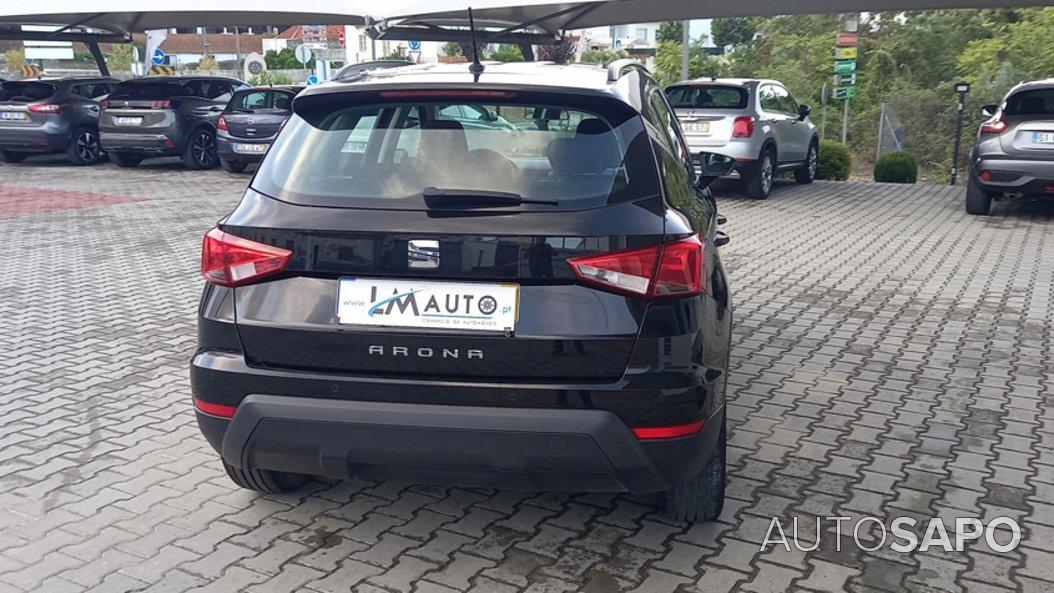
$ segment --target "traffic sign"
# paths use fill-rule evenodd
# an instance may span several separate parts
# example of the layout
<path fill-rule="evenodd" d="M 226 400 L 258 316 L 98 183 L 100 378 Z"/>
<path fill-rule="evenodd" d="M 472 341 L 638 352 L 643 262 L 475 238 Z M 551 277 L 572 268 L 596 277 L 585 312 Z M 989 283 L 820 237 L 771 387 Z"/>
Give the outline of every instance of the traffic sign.
<path fill-rule="evenodd" d="M 306 85 L 311 86 L 309 85 L 314 85 L 320 83 L 318 78 L 315 74 L 311 74 L 313 75 L 308 76 L 305 82 Z"/>
<path fill-rule="evenodd" d="M 855 97 L 855 87 L 840 87 L 834 89 L 833 98 L 838 99 L 849 99 Z"/>
<path fill-rule="evenodd" d="M 841 74 L 845 74 L 854 73 L 857 68 L 857 62 L 854 60 L 840 60 L 835 62 L 835 72 Z"/>
<path fill-rule="evenodd" d="M 159 48 L 154 50 L 153 54 L 151 57 L 151 63 L 154 65 L 160 65 L 164 64 L 165 56 L 164 52 Z"/>
<path fill-rule="evenodd" d="M 310 47 L 304 44 L 300 44 L 295 50 L 295 56 L 301 63 L 305 65 L 310 62 L 313 57 L 313 53 Z"/>
<path fill-rule="evenodd" d="M 415 63 L 420 63 L 421 51 L 416 51 L 412 50 L 408 52 L 408 56 L 410 60 Z"/>
<path fill-rule="evenodd" d="M 245 58 L 244 67 L 244 79 L 249 80 L 261 74 L 267 69 L 265 60 L 263 56 L 257 52 L 252 52 Z"/>
<path fill-rule="evenodd" d="M 840 47 L 835 49 L 835 60 L 843 60 L 856 59 L 858 55 L 858 49 L 855 47 Z"/>
<path fill-rule="evenodd" d="M 420 51 L 422 43 L 420 40 L 409 40 L 408 43 L 409 50 L 414 51 Z"/>
<path fill-rule="evenodd" d="M 842 33 L 837 36 L 836 46 L 841 47 L 857 47 L 859 42 L 859 36 L 855 33 Z"/>
<path fill-rule="evenodd" d="M 850 74 L 836 74 L 833 78 L 834 86 L 851 86 L 855 85 L 856 81 L 856 73 Z"/>

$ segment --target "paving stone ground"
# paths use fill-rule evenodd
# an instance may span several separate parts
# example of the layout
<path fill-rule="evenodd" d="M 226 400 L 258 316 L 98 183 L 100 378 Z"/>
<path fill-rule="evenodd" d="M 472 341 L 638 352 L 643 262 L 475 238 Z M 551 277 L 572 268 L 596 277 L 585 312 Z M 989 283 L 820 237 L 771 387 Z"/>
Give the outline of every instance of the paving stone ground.
<path fill-rule="evenodd" d="M 126 171 L 109 164 L 82 169 L 35 159 L 0 169 L 0 245 L 0 320 L 0 593 L 87 591 L 528 592 L 925 591 L 1054 591 L 1054 201 L 998 204 L 991 218 L 967 217 L 960 188 L 852 183 L 782 184 L 768 201 L 750 201 L 721 186 L 719 201 L 732 242 L 724 251 L 736 302 L 731 384 L 728 503 L 719 522 L 691 527 L 670 523 L 652 510 L 650 497 L 470 490 L 402 483 L 319 482 L 294 495 L 262 497 L 233 487 L 193 422 L 187 376 L 199 290 L 198 253 L 202 233 L 235 204 L 249 177 L 185 171 L 169 159 Z M 1019 548 L 1005 553 L 973 541 L 962 551 L 862 551 L 825 521 L 817 541 L 814 518 L 830 516 L 931 519 L 1012 517 L 1023 529 Z M 774 515 L 799 534 L 806 552 L 763 543 Z M 868 547 L 882 535 L 873 522 L 860 533 Z M 27 209 L 25 195 L 36 196 L 48 205 Z"/>

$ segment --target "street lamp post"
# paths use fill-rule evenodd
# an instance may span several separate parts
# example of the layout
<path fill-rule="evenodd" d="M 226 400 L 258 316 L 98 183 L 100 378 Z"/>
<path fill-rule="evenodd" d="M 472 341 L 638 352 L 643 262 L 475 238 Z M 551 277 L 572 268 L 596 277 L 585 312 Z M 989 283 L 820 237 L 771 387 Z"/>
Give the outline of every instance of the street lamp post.
<path fill-rule="evenodd" d="M 957 184 L 958 170 L 958 163 L 961 146 L 961 140 L 963 129 L 966 96 L 970 89 L 970 84 L 963 82 L 956 85 L 955 90 L 958 95 L 958 109 L 957 120 L 953 150 L 951 176 L 950 185 L 954 186 Z"/>

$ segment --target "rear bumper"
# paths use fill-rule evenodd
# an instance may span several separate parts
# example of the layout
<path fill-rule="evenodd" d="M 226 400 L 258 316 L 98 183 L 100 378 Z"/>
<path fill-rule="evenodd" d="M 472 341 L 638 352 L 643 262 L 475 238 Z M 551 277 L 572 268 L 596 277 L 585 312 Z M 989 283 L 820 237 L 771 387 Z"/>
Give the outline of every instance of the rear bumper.
<path fill-rule="evenodd" d="M 235 144 L 264 144 L 269 147 L 273 140 L 268 138 L 256 139 L 239 139 L 228 136 L 218 134 L 216 138 L 216 145 L 217 155 L 221 158 L 228 161 L 253 162 L 258 162 L 262 160 L 266 153 L 255 153 L 239 151 L 235 148 Z"/>
<path fill-rule="evenodd" d="M 465 486 L 542 490 L 648 493 L 665 490 L 700 473 L 710 459 L 723 422 L 723 408 L 707 420 L 702 431 L 687 437 L 641 442 L 619 418 L 608 411 L 501 408 L 367 402 L 253 394 L 243 400 L 232 420 L 197 412 L 199 426 L 210 443 L 229 464 L 244 468 L 277 470 L 344 479 L 352 477 L 375 480 L 397 479 Z"/>
<path fill-rule="evenodd" d="M 46 153 L 63 151 L 67 148 L 69 141 L 69 134 L 64 131 L 59 133 L 48 131 L 41 127 L 29 127 L 21 129 L 0 128 L 0 150 L 6 150 L 18 152 Z"/>
<path fill-rule="evenodd" d="M 974 182 L 986 191 L 993 192 L 1009 192 L 1031 194 L 1049 194 L 1048 188 L 1054 189 L 1054 161 L 999 158 L 982 156 L 974 159 L 971 172 Z M 984 171 L 988 171 L 992 177 L 988 181 L 982 180 L 979 175 Z"/>
<path fill-rule="evenodd" d="M 175 141 L 163 133 L 144 134 L 108 132 L 104 130 L 100 132 L 100 144 L 105 151 L 124 152 L 151 155 L 179 155 L 180 151 Z"/>

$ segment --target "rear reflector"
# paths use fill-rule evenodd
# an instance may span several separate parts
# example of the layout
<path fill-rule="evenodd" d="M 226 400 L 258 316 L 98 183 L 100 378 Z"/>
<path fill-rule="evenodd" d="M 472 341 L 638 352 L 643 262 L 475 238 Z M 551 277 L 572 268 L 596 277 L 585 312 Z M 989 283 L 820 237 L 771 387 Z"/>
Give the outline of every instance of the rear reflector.
<path fill-rule="evenodd" d="M 226 233 L 217 227 L 208 232 L 203 240 L 201 270 L 206 280 L 215 284 L 231 287 L 246 284 L 282 271 L 287 265 L 292 253 L 284 249 L 252 241 Z"/>
<path fill-rule="evenodd" d="M 237 410 L 235 406 L 222 405 L 204 401 L 197 398 L 193 398 L 194 405 L 197 410 L 206 414 L 227 418 L 232 418 Z"/>
<path fill-rule="evenodd" d="M 639 249 L 613 252 L 569 259 L 568 262 L 574 274 L 579 281 L 611 291 L 636 297 L 651 298 L 679 298 L 702 294 L 704 280 L 703 245 L 697 235 L 677 241 Z"/>
<path fill-rule="evenodd" d="M 992 180 L 992 175 L 990 171 L 982 171 L 979 176 L 982 180 L 987 182 Z"/>
<path fill-rule="evenodd" d="M 702 420 L 687 424 L 660 427 L 632 428 L 635 435 L 638 439 L 644 440 L 667 439 L 688 436 L 695 434 L 702 430 L 705 422 Z"/>

